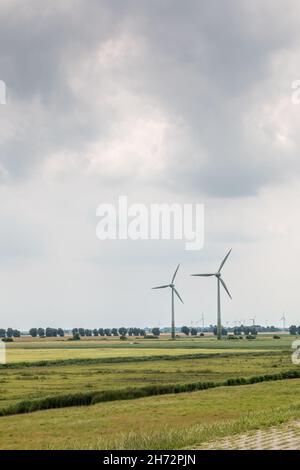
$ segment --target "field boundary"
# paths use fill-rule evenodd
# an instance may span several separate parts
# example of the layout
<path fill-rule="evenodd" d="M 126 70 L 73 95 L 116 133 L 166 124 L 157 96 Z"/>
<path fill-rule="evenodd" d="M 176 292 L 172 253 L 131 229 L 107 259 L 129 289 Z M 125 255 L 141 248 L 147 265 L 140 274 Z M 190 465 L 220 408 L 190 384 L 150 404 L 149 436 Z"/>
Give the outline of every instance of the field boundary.
<path fill-rule="evenodd" d="M 300 378 L 300 369 L 274 374 L 269 374 L 253 376 L 247 378 L 243 377 L 232 378 L 222 382 L 196 382 L 184 384 L 164 385 L 149 386 L 137 388 L 127 388 L 119 390 L 112 390 L 76 393 L 72 394 L 51 396 L 40 399 L 24 400 L 4 408 L 0 410 L 0 416 L 5 416 L 29 413 L 37 411 L 78 406 L 89 406 L 97 403 L 121 400 L 128 400 L 148 397 L 158 395 L 173 394 L 205 390 L 218 387 L 227 386 L 234 386 L 249 385 L 269 381 L 274 381 Z"/>

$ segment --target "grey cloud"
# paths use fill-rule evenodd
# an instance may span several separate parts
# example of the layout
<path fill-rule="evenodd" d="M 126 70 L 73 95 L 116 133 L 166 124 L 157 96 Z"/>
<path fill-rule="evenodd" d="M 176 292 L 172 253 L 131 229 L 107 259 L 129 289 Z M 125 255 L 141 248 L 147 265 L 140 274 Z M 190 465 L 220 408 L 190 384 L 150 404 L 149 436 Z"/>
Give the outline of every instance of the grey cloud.
<path fill-rule="evenodd" d="M 298 166 L 291 168 L 280 162 L 280 149 L 276 149 L 269 140 L 261 141 L 257 135 L 246 136 L 243 121 L 246 115 L 255 105 L 255 90 L 269 86 L 272 59 L 285 48 L 296 47 L 299 37 L 296 20 L 299 9 L 294 1 L 277 4 L 228 0 L 224 2 L 192 1 L 187 4 L 177 1 L 156 2 L 138 1 L 111 2 L 105 1 L 63 1 L 54 6 L 51 2 L 44 2 L 43 11 L 36 0 L 5 3 L 1 10 L 0 55 L 0 71 L 8 86 L 12 126 L 19 126 L 16 116 L 23 112 L 26 132 L 15 135 L 0 146 L 1 163 L 11 177 L 29 177 L 36 167 L 55 153 L 71 150 L 83 156 L 91 142 L 98 141 L 105 142 L 111 129 L 120 118 L 117 110 L 107 103 L 99 104 L 98 98 L 107 92 L 114 93 L 124 90 L 140 97 L 141 101 L 155 103 L 162 108 L 170 120 L 182 120 L 188 130 L 186 137 L 188 151 L 173 149 L 167 156 L 166 174 L 162 173 L 162 181 L 168 175 L 169 184 L 185 192 L 210 194 L 234 197 L 255 193 L 266 185 L 279 181 L 289 171 L 299 170 Z M 93 56 L 102 43 L 122 33 L 130 33 L 136 42 L 144 41 L 144 53 L 133 63 L 120 65 L 117 79 L 114 70 L 90 71 L 83 88 L 90 93 L 90 102 L 69 86 L 72 74 L 80 76 L 87 60 L 93 60 Z M 107 89 L 110 78 L 119 88 Z M 128 103 L 128 116 L 132 111 Z"/>

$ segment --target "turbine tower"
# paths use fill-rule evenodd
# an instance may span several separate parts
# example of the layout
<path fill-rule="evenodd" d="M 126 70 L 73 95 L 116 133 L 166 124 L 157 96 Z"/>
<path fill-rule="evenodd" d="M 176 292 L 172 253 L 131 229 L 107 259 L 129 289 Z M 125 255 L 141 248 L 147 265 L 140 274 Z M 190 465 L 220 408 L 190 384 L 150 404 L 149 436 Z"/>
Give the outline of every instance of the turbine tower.
<path fill-rule="evenodd" d="M 170 287 L 171 289 L 171 305 L 172 311 L 171 309 L 172 314 L 171 321 L 171 335 L 173 340 L 175 340 L 175 325 L 174 306 L 174 292 L 183 304 L 184 303 L 178 292 L 175 287 L 174 281 L 178 271 L 180 265 L 179 263 L 175 271 L 170 284 L 154 287 L 151 289 L 161 289 Z"/>
<path fill-rule="evenodd" d="M 220 266 L 218 271 L 216 273 L 200 274 L 192 274 L 191 276 L 209 277 L 214 276 L 217 278 L 217 336 L 218 340 L 220 340 L 222 336 L 221 312 L 220 286 L 222 284 L 223 287 L 227 293 L 230 298 L 232 298 L 226 285 L 221 276 L 221 271 L 224 265 L 232 250 L 230 249 L 229 251 L 223 260 Z"/>

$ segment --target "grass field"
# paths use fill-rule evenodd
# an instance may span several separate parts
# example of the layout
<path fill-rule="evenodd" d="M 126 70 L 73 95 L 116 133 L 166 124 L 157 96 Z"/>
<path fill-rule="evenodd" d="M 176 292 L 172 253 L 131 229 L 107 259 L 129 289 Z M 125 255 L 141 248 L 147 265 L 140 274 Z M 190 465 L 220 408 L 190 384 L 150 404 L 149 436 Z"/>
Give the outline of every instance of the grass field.
<path fill-rule="evenodd" d="M 254 356 L 245 353 L 239 356 L 232 355 L 232 360 L 228 360 L 228 357 L 217 357 L 213 355 L 209 358 L 186 359 L 170 361 L 164 360 L 126 363 L 82 365 L 64 365 L 44 367 L 30 367 L 5 370 L 0 370 L 0 408 L 19 400 L 72 392 L 75 388 L 77 392 L 89 390 L 103 390 L 124 388 L 129 386 L 139 387 L 148 384 L 155 384 L 184 383 L 200 381 L 221 381 L 231 377 L 242 376 L 246 377 L 266 373 L 272 373 L 291 369 L 290 357 L 286 355 L 274 358 L 272 354 L 261 356 Z"/>
<path fill-rule="evenodd" d="M 287 413 L 288 417 L 300 415 L 300 401 L 299 396 L 300 380 L 296 380 L 237 387 L 230 389 L 224 388 L 190 393 L 174 395 L 108 403 L 103 403 L 88 407 L 81 407 L 42 411 L 26 415 L 2 417 L 0 431 L 0 445 L 2 449 L 15 448 L 122 448 L 164 448 L 167 442 L 168 448 L 180 448 L 199 444 L 212 437 L 209 431 L 211 425 L 215 426 L 216 437 L 218 425 L 222 431 L 219 435 L 224 434 L 224 423 L 230 430 L 230 424 L 244 416 L 248 417 L 248 429 L 251 419 L 250 412 L 259 414 L 252 417 L 252 426 L 261 425 L 260 411 L 264 410 L 267 423 L 277 422 L 279 416 Z M 240 424 L 238 430 L 245 430 Z M 190 426 L 194 432 L 188 432 Z M 172 436 L 177 436 L 172 443 Z"/>
<path fill-rule="evenodd" d="M 156 340 L 129 340 L 125 342 L 114 340 L 92 340 L 76 342 L 56 340 L 17 341 L 8 345 L 8 366 L 0 366 L 0 410 L 25 400 L 31 401 L 68 394 L 133 389 L 146 386 L 162 386 L 202 382 L 222 383 L 227 379 L 285 372 L 296 367 L 291 362 L 291 343 L 294 338 L 286 336 L 278 340 L 265 336 L 256 340 L 218 341 L 214 338 L 182 339 L 172 342 L 166 339 Z M 0 417 L 0 448 L 98 448 L 102 447 L 151 448 L 178 448 L 179 442 L 186 446 L 195 445 L 195 435 L 200 444 L 209 438 L 212 423 L 214 427 L 213 435 L 222 437 L 227 428 L 228 433 L 247 430 L 242 426 L 263 426 L 275 424 L 280 416 L 283 421 L 298 416 L 300 405 L 299 395 L 300 379 L 230 387 L 135 399 L 128 401 L 121 400 L 88 406 L 49 410 L 20 415 Z M 179 424 L 186 435 L 179 437 Z M 268 416 L 260 414 L 269 409 Z M 148 435 L 143 434 L 146 426 Z"/>

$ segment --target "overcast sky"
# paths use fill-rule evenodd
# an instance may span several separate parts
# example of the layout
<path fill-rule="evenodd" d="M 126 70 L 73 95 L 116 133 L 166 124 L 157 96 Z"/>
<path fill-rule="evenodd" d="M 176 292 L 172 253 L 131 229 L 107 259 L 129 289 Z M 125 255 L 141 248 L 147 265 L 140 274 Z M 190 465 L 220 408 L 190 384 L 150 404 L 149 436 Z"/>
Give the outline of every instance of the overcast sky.
<path fill-rule="evenodd" d="M 216 321 L 216 283 L 214 279 L 189 278 L 189 273 L 215 270 L 229 249 L 234 249 L 224 268 L 224 277 L 234 300 L 222 295 L 223 325 L 255 317 L 257 322 L 281 325 L 280 319 L 285 311 L 288 323 L 299 323 L 300 297 L 299 281 L 300 247 L 299 201 L 300 197 L 300 105 L 292 101 L 292 83 L 300 78 L 300 3 L 296 0 L 206 0 L 163 0 L 59 0 L 0 0 L 0 77 L 7 85 L 7 103 L 0 108 L 0 326 L 24 329 L 39 325 L 56 327 L 163 326 L 170 324 L 170 292 L 150 290 L 151 286 L 169 281 L 178 262 L 182 263 L 177 279 L 177 287 L 186 303 L 176 303 L 176 320 L 179 325 L 200 322 L 203 311 L 207 325 Z M 184 241 L 99 241 L 96 236 L 96 207 L 103 202 L 115 203 L 120 195 L 127 195 L 130 203 L 205 203 L 205 242 L 202 251 L 186 251 Z"/>

